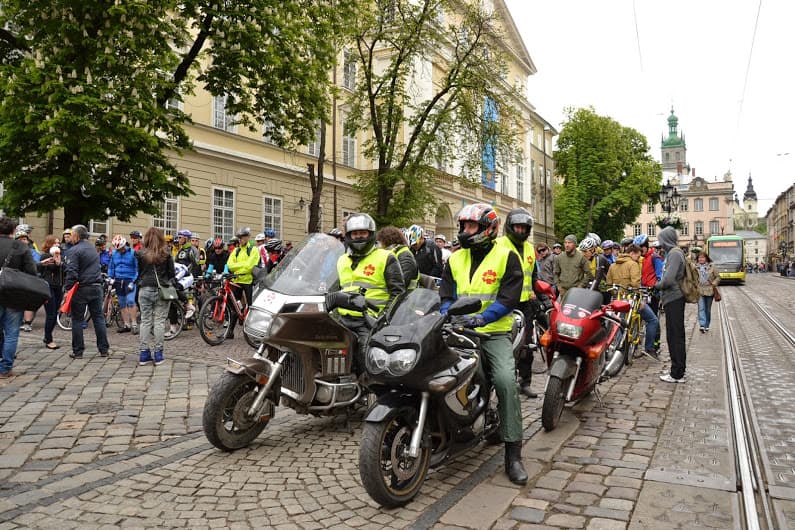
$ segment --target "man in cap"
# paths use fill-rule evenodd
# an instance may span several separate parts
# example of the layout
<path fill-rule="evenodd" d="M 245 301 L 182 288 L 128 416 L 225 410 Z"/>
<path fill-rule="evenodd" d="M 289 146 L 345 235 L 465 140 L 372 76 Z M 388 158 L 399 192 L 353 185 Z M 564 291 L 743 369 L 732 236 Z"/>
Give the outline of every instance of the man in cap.
<path fill-rule="evenodd" d="M 555 256 L 561 254 L 562 250 L 562 246 L 561 244 L 557 242 L 553 244 L 552 249 L 552 254 Z"/>
<path fill-rule="evenodd" d="M 133 252 L 139 252 L 142 248 L 142 233 L 138 230 L 134 230 L 129 233 L 130 241 L 130 246 Z"/>
<path fill-rule="evenodd" d="M 440 249 L 442 257 L 443 264 L 446 264 L 451 254 L 450 250 L 446 248 L 447 243 L 446 238 L 443 234 L 437 234 L 434 239 L 436 246 Z"/>
<path fill-rule="evenodd" d="M 554 282 L 558 289 L 562 298 L 566 291 L 573 287 L 585 287 L 593 280 L 593 276 L 589 262 L 577 248 L 577 238 L 572 234 L 568 234 L 565 238 L 564 242 L 565 250 L 555 259 L 553 276 Z"/>

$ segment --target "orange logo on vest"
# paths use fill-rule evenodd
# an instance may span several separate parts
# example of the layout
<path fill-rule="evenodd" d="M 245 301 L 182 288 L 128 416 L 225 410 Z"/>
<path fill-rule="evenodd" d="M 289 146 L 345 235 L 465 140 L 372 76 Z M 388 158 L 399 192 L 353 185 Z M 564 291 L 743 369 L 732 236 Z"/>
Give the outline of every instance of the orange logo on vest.
<path fill-rule="evenodd" d="M 487 284 L 491 284 L 495 283 L 497 279 L 497 275 L 495 271 L 491 270 L 487 270 L 489 271 L 485 271 L 482 275 L 482 281 Z"/>
<path fill-rule="evenodd" d="M 375 272 L 375 268 L 372 264 L 368 264 L 363 270 L 364 275 L 368 276 L 372 276 Z"/>

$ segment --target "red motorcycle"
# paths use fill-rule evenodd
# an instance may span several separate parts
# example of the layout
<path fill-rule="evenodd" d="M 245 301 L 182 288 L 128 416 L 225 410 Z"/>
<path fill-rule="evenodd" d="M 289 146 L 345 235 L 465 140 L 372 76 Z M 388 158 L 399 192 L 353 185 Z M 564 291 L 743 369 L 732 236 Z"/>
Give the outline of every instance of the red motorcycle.
<path fill-rule="evenodd" d="M 626 328 L 624 321 L 618 314 L 629 312 L 630 304 L 623 300 L 615 300 L 604 306 L 602 293 L 596 290 L 580 288 L 573 288 L 567 291 L 561 301 L 555 298 L 552 286 L 539 280 L 538 289 L 553 300 L 553 308 L 550 313 L 550 326 L 539 340 L 546 353 L 546 360 L 549 368 L 542 410 L 542 425 L 546 431 L 552 431 L 557 426 L 566 402 L 576 402 L 593 391 L 598 383 L 618 374 L 624 365 L 627 353 L 620 349 Z"/>

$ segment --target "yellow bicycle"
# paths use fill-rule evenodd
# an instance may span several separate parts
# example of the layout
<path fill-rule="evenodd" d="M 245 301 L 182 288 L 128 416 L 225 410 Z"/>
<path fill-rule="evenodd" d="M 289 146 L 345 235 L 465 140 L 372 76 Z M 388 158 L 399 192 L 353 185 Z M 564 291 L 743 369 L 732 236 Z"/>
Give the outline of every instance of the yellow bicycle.
<path fill-rule="evenodd" d="M 631 365 L 633 361 L 638 355 L 637 353 L 641 338 L 641 327 L 643 323 L 640 315 L 640 311 L 643 303 L 648 300 L 648 289 L 642 287 L 636 288 L 615 285 L 611 285 L 610 290 L 616 291 L 616 299 L 622 299 L 630 302 L 630 310 L 622 319 L 626 326 L 625 336 L 621 348 L 626 350 L 627 355 L 625 357 L 627 365 Z"/>

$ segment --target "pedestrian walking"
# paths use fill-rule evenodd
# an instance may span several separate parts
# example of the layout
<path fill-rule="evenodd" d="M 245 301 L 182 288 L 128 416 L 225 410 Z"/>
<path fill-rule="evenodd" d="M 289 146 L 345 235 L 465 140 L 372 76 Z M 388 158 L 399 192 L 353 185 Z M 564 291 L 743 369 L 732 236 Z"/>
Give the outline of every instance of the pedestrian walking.
<path fill-rule="evenodd" d="M 665 258 L 662 277 L 656 286 L 661 293 L 661 301 L 666 317 L 666 339 L 671 359 L 670 373 L 659 376 L 662 381 L 672 383 L 686 383 L 686 348 L 684 318 L 685 306 L 685 297 L 680 287 L 685 271 L 685 256 L 682 250 L 677 247 L 678 237 L 676 230 L 669 225 L 660 232 L 658 239 L 665 253 Z"/>
<path fill-rule="evenodd" d="M 706 253 L 702 252 L 697 256 L 697 267 L 699 271 L 699 288 L 698 317 L 701 334 L 709 331 L 711 319 L 711 309 L 716 290 L 721 278 L 713 266 L 711 258 Z"/>
<path fill-rule="evenodd" d="M 14 240 L 13 237 L 17 224 L 11 219 L 5 216 L 0 216 L 0 267 L 7 267 L 20 270 L 32 275 L 36 275 L 36 267 L 27 245 Z M 0 326 L 3 332 L 2 351 L 2 359 L 0 359 L 0 379 L 7 379 L 16 376 L 12 369 L 15 357 L 23 314 L 22 310 L 0 305 Z"/>
<path fill-rule="evenodd" d="M 46 315 L 43 341 L 48 349 L 54 350 L 60 347 L 53 339 L 53 333 L 57 320 L 57 314 L 62 300 L 64 277 L 61 250 L 56 237 L 51 234 L 46 236 L 42 248 L 41 258 L 38 264 L 38 271 L 42 278 L 50 285 L 50 298 L 44 306 Z"/>
<path fill-rule="evenodd" d="M 71 309 L 72 327 L 72 352 L 69 356 L 73 359 L 82 359 L 85 347 L 83 333 L 84 312 L 88 306 L 95 332 L 98 351 L 102 357 L 108 357 L 110 348 L 107 337 L 107 330 L 102 305 L 103 295 L 100 265 L 100 256 L 95 248 L 88 242 L 89 234 L 87 228 L 83 225 L 74 225 L 72 229 L 72 239 L 74 244 L 65 257 L 64 278 L 64 291 L 71 289 L 75 283 L 80 284 L 72 299 Z"/>
<path fill-rule="evenodd" d="M 144 235 L 142 250 L 137 254 L 138 262 L 138 271 L 139 301 L 141 316 L 141 324 L 139 332 L 139 365 L 145 365 L 153 361 L 156 366 L 164 363 L 164 353 L 163 349 L 166 320 L 169 306 L 169 302 L 160 298 L 159 286 L 173 285 L 175 278 L 175 272 L 174 261 L 162 231 L 152 226 Z"/>

